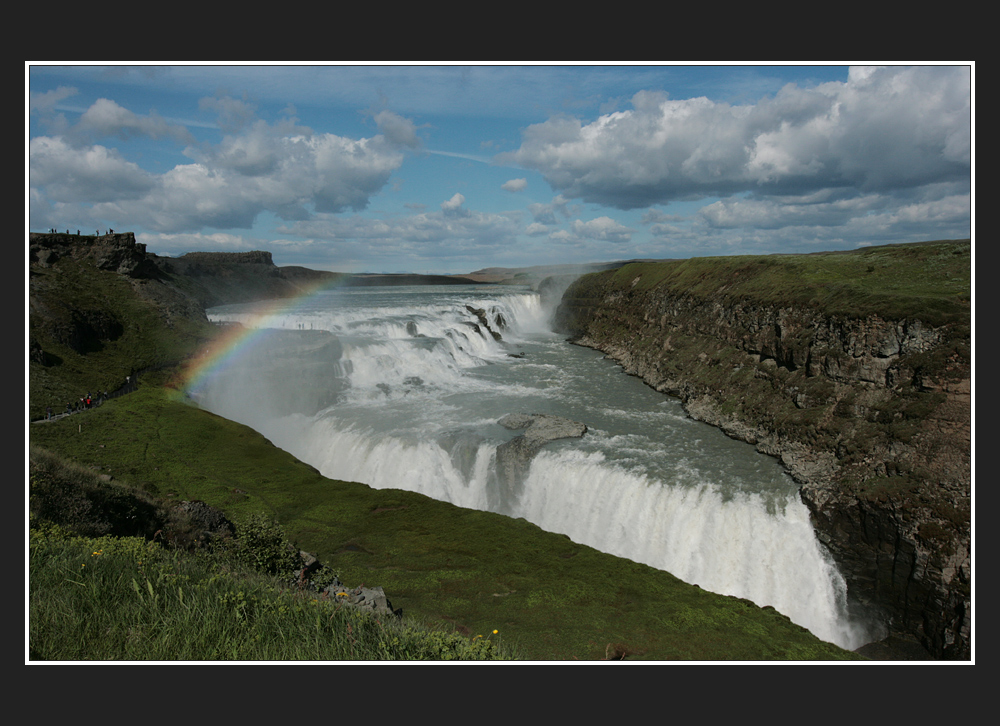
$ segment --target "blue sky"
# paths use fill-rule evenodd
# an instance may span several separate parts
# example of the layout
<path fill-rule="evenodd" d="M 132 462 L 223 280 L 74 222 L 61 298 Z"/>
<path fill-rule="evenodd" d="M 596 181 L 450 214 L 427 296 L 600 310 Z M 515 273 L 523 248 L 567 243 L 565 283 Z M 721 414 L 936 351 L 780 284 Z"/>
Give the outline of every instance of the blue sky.
<path fill-rule="evenodd" d="M 972 236 L 973 219 L 974 63 L 869 67 L 765 65 L 221 65 L 73 66 L 26 63 L 26 204 L 30 230 L 132 231 L 154 253 L 174 256 L 197 250 L 271 250 L 276 263 L 342 271 L 463 273 L 485 268 L 576 262 L 852 249 L 866 245 Z"/>

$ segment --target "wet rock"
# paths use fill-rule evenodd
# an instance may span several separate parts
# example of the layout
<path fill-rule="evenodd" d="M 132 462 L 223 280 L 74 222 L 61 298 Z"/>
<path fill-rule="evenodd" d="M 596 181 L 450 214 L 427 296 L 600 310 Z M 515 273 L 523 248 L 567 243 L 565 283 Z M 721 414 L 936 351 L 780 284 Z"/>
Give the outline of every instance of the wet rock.
<path fill-rule="evenodd" d="M 502 340 L 502 336 L 498 331 L 494 329 L 485 310 L 481 308 L 474 308 L 466 304 L 466 310 L 476 316 L 480 325 L 488 331 L 494 339 L 498 341 Z M 499 317 L 498 324 L 501 328 L 506 327 L 502 317 Z M 475 329 L 480 332 L 478 328 Z"/>
<path fill-rule="evenodd" d="M 510 430 L 525 429 L 524 433 L 499 446 L 496 451 L 496 474 L 495 505 L 498 511 L 509 513 L 523 490 L 523 484 L 533 458 L 544 445 L 551 441 L 567 438 L 580 438 L 588 431 L 585 424 L 561 417 L 543 414 L 507 414 L 497 421 L 500 425 Z"/>
<path fill-rule="evenodd" d="M 518 414 L 507 414 L 497 421 L 500 425 L 510 430 L 526 429 L 523 437 L 529 441 L 536 442 L 539 446 L 553 440 L 565 438 L 580 438 L 588 431 L 585 424 L 561 417 L 544 414 Z"/>
<path fill-rule="evenodd" d="M 453 465 L 463 476 L 467 481 L 472 477 L 479 451 L 485 439 L 480 434 L 470 431 L 453 431 L 445 433 L 438 437 L 437 441 L 440 447 L 449 454 Z"/>

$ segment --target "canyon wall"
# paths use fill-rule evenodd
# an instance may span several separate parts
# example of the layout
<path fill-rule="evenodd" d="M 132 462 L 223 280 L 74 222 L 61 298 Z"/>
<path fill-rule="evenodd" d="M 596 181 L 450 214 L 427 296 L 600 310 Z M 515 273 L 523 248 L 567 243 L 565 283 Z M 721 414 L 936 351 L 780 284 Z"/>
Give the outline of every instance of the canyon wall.
<path fill-rule="evenodd" d="M 921 248 L 915 258 L 895 260 L 909 250 L 885 248 L 862 259 L 782 256 L 636 264 L 582 277 L 565 291 L 555 323 L 579 344 L 600 350 L 657 390 L 679 397 L 690 415 L 781 459 L 800 487 L 818 533 L 846 577 L 852 602 L 884 623 L 893 636 L 914 640 L 935 658 L 968 659 L 971 653 L 971 335 L 968 291 L 951 294 L 970 259 L 968 242 Z M 802 281 L 815 273 L 817 282 L 806 285 Z M 905 290 L 899 276 L 909 276 Z"/>

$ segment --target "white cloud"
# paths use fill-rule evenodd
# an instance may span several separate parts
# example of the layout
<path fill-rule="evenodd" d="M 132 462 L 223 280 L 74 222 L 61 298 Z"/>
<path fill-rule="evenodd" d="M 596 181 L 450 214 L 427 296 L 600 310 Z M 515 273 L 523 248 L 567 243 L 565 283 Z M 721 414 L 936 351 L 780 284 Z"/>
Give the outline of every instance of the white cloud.
<path fill-rule="evenodd" d="M 253 122 L 257 111 L 252 104 L 226 95 L 203 98 L 199 100 L 199 108 L 217 113 L 217 122 L 222 129 L 228 132 L 236 132 Z"/>
<path fill-rule="evenodd" d="M 72 87 L 62 87 L 43 93 L 30 93 L 29 98 L 29 111 L 44 114 L 50 113 L 54 111 L 56 106 L 64 100 L 77 94 L 77 89 Z"/>
<path fill-rule="evenodd" d="M 519 178 L 517 179 L 512 179 L 504 183 L 502 187 L 504 190 L 512 192 L 519 192 L 524 190 L 527 186 L 527 180 L 524 178 Z"/>
<path fill-rule="evenodd" d="M 550 204 L 533 203 L 528 205 L 528 210 L 536 222 L 548 225 L 554 225 L 558 223 L 558 217 L 562 217 L 567 219 L 578 213 L 578 209 L 574 205 L 570 205 L 567 199 L 561 195 L 557 195 Z"/>
<path fill-rule="evenodd" d="M 464 272 L 482 268 L 484 259 L 499 259 L 515 254 L 521 249 L 517 237 L 521 230 L 517 213 L 491 214 L 463 208 L 464 196 L 456 193 L 439 211 L 374 219 L 358 215 L 348 216 L 318 215 L 313 219 L 288 225 L 277 230 L 281 234 L 316 241 L 313 261 L 326 269 L 351 270 L 382 270 L 386 269 L 420 271 L 430 270 Z"/>
<path fill-rule="evenodd" d="M 461 207 L 465 200 L 464 196 L 460 193 L 455 193 L 450 199 L 442 203 L 441 206 L 442 210 L 447 211 L 454 211 Z"/>
<path fill-rule="evenodd" d="M 729 199 L 716 201 L 699 209 L 699 217 L 713 229 L 738 229 L 777 230 L 793 227 L 825 227 L 844 230 L 849 227 L 859 231 L 866 227 L 874 228 L 896 223 L 921 221 L 961 228 L 963 220 L 967 219 L 971 203 L 970 194 L 955 193 L 953 184 L 939 187 L 929 187 L 915 197 L 898 198 L 885 194 L 871 194 L 838 198 L 830 195 L 826 200 L 811 199 L 806 203 L 793 198 L 779 199 Z"/>
<path fill-rule="evenodd" d="M 31 140 L 29 151 L 31 183 L 41 197 L 54 201 L 99 204 L 100 208 L 79 211 L 76 216 L 100 215 L 116 220 L 116 226 L 140 225 L 154 231 L 170 233 L 225 227 L 249 228 L 260 213 L 269 211 L 286 220 L 303 219 L 314 213 L 334 213 L 366 209 L 371 197 L 380 192 L 404 160 L 398 145 L 380 134 L 371 138 L 351 139 L 331 134 L 315 134 L 288 121 L 273 125 L 258 121 L 244 126 L 240 133 L 225 135 L 217 146 L 191 145 L 184 151 L 195 163 L 179 165 L 159 175 L 149 173 L 105 146 L 73 146 L 65 137 L 39 137 Z M 71 132 L 77 140 L 91 134 L 125 136 L 142 133 L 152 136 L 174 134 L 174 128 L 153 117 L 138 117 L 112 102 L 98 102 L 91 106 Z M 399 117 L 381 119 L 388 125 L 396 124 L 394 135 L 401 141 Z"/>
<path fill-rule="evenodd" d="M 79 149 L 68 144 L 64 139 L 42 136 L 29 140 L 29 184 L 39 195 L 53 202 L 89 203 L 123 199 L 137 199 L 155 187 L 156 179 L 137 165 L 122 158 L 116 151 L 97 145 Z"/>
<path fill-rule="evenodd" d="M 461 206 L 465 201 L 465 197 L 460 193 L 455 193 L 451 198 L 440 205 L 445 216 L 453 217 L 466 215 L 470 213 Z"/>
<path fill-rule="evenodd" d="M 440 212 L 422 213 L 383 219 L 370 219 L 360 216 L 343 217 L 331 215 L 318 215 L 315 219 L 295 223 L 284 228 L 282 232 L 308 238 L 342 241 L 363 242 L 368 246 L 388 248 L 410 245 L 445 250 L 452 246 L 471 248 L 510 245 L 519 231 L 517 214 L 489 214 L 463 208 L 465 198 L 458 192 L 450 200 L 442 203 Z"/>
<path fill-rule="evenodd" d="M 630 241 L 634 230 L 626 227 L 606 216 L 602 216 L 587 222 L 575 219 L 571 226 L 572 232 L 579 237 L 616 243 L 626 243 Z"/>
<path fill-rule="evenodd" d="M 542 172 L 549 184 L 568 197 L 628 209 L 685 198 L 729 195 L 743 191 L 774 194 L 803 193 L 829 187 L 850 187 L 863 191 L 887 191 L 969 176 L 971 159 L 971 75 L 968 67 L 925 66 L 913 68 L 891 67 L 852 72 L 846 83 L 828 83 L 809 89 L 790 85 L 753 105 L 735 106 L 702 98 L 671 100 L 664 93 L 640 92 L 633 97 L 631 110 L 606 114 L 589 123 L 561 116 L 526 128 L 519 150 L 497 158 Z"/>
<path fill-rule="evenodd" d="M 576 237 L 566 230 L 556 230 L 549 235 L 549 239 L 552 241 L 563 244 L 578 244 L 580 240 Z"/>

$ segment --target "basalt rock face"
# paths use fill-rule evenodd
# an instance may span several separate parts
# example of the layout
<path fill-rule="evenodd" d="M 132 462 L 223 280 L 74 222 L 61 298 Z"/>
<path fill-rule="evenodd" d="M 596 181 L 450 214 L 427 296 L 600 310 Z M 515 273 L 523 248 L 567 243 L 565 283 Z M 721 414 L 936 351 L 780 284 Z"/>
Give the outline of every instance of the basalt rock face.
<path fill-rule="evenodd" d="M 204 308 L 227 304 L 293 297 L 327 283 L 334 282 L 342 277 L 337 273 L 310 270 L 299 267 L 278 267 L 274 265 L 271 253 L 263 250 L 234 253 L 191 252 L 175 258 L 151 256 L 160 273 L 196 300 Z"/>
<path fill-rule="evenodd" d="M 965 659 L 970 658 L 971 588 L 970 492 L 971 488 L 971 367 L 969 328 L 963 324 L 931 325 L 917 318 L 889 319 L 874 315 L 829 314 L 817 306 L 776 304 L 694 294 L 671 286 L 644 287 L 619 275 L 586 276 L 568 289 L 557 312 L 557 324 L 579 344 L 599 349 L 656 389 L 679 397 L 692 417 L 705 421 L 781 460 L 801 486 L 801 496 L 810 509 L 817 534 L 840 566 L 853 600 L 880 617 L 892 634 L 917 640 L 934 658 Z"/>
<path fill-rule="evenodd" d="M 29 234 L 29 262 L 43 266 L 51 265 L 58 259 L 65 256 L 93 261 L 98 269 L 115 272 L 133 278 L 139 278 L 155 276 L 156 268 L 147 256 L 145 244 L 137 243 L 132 232 L 120 234 L 90 235 L 51 233 L 47 234 L 33 233 Z"/>
<path fill-rule="evenodd" d="M 495 506 L 498 511 L 509 513 L 509 503 L 519 499 L 532 460 L 545 444 L 560 439 L 581 437 L 588 431 L 585 424 L 556 416 L 544 414 L 518 414 L 505 415 L 497 423 L 509 430 L 524 430 L 524 433 L 498 446 L 496 452 L 496 480 L 497 488 Z"/>
<path fill-rule="evenodd" d="M 493 339 L 498 341 L 502 340 L 502 335 L 496 328 L 502 329 L 506 327 L 506 323 L 502 315 L 498 314 L 495 322 L 491 321 L 485 309 L 479 308 L 474 308 L 470 305 L 466 305 L 466 310 L 477 318 L 479 324 L 472 324 L 473 328 L 479 333 L 484 336 L 488 333 Z M 486 333 L 482 333 L 484 329 Z"/>
<path fill-rule="evenodd" d="M 226 252 L 193 252 L 175 258 L 158 256 L 147 252 L 145 244 L 136 242 L 134 233 L 91 235 L 64 233 L 30 233 L 29 238 L 29 265 L 41 268 L 50 267 L 64 257 L 94 265 L 97 269 L 116 273 L 131 280 L 136 292 L 182 314 L 203 316 L 201 309 L 223 304 L 292 297 L 326 283 L 339 280 L 343 275 L 297 267 L 275 267 L 270 251 Z"/>

